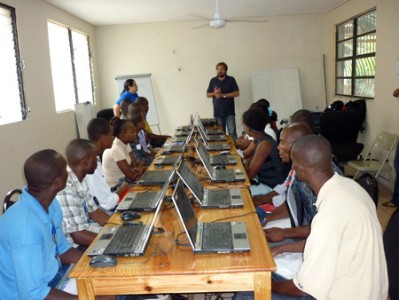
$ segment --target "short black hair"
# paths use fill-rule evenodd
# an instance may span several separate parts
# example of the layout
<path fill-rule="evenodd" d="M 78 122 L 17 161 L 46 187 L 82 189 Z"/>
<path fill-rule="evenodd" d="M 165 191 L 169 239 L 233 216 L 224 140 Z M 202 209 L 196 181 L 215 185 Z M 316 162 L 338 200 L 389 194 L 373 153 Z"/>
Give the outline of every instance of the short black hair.
<path fill-rule="evenodd" d="M 242 117 L 244 125 L 248 126 L 250 128 L 256 131 L 263 132 L 267 124 L 269 119 L 267 113 L 260 107 L 252 107 L 243 113 L 243 117 Z"/>
<path fill-rule="evenodd" d="M 100 118 L 93 118 L 89 123 L 87 127 L 88 136 L 90 141 L 96 142 L 103 136 L 104 136 L 108 135 L 111 131 L 111 127 L 108 121 L 104 119 Z"/>
<path fill-rule="evenodd" d="M 219 62 L 216 66 L 216 70 L 218 66 L 223 66 L 226 71 L 228 71 L 228 67 L 226 63 L 224 62 Z"/>

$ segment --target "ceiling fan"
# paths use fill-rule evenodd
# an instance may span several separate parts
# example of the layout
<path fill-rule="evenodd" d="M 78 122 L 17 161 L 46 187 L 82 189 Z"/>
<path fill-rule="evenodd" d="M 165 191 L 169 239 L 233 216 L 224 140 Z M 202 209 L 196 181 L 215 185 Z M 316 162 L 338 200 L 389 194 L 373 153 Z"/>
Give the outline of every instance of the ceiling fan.
<path fill-rule="evenodd" d="M 211 28 L 216 29 L 223 28 L 226 24 L 228 22 L 247 22 L 262 23 L 269 22 L 266 20 L 258 20 L 232 19 L 224 19 L 221 15 L 219 8 L 219 0 L 215 0 L 216 2 L 216 6 L 214 14 L 212 19 L 209 20 L 209 24 L 202 25 L 194 28 L 193 29 L 204 27 L 209 25 Z"/>

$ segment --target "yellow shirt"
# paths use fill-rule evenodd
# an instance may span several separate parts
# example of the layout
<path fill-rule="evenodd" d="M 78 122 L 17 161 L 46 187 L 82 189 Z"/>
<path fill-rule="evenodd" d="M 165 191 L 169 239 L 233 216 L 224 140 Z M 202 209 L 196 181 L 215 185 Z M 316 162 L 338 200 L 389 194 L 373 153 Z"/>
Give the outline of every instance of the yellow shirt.
<path fill-rule="evenodd" d="M 145 121 L 145 131 L 149 133 L 153 133 L 151 129 L 149 124 L 148 123 L 146 119 Z"/>

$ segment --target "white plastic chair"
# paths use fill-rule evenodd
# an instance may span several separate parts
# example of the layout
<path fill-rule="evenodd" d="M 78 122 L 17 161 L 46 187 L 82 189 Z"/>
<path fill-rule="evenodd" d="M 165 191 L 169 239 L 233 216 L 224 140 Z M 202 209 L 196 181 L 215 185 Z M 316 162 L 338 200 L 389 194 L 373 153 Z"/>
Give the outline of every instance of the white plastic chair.
<path fill-rule="evenodd" d="M 388 159 L 396 144 L 398 140 L 398 136 L 397 135 L 385 132 L 381 132 L 377 137 L 372 146 L 370 150 L 363 160 L 359 161 L 349 161 L 347 165 L 357 170 L 353 178 L 355 179 L 363 172 L 369 172 L 376 175 L 373 176 L 377 179 L 381 172 L 386 172 L 388 176 L 384 179 L 388 179 L 393 187 L 393 178 L 391 170 Z"/>

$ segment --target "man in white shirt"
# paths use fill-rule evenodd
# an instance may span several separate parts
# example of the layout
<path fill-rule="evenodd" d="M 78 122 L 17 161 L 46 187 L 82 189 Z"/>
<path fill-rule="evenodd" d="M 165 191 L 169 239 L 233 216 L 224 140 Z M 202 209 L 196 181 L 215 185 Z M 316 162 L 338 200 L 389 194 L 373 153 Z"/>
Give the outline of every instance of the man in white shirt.
<path fill-rule="evenodd" d="M 113 211 L 121 195 L 130 189 L 130 185 L 125 181 L 115 192 L 112 192 L 105 180 L 105 179 L 101 162 L 101 157 L 104 151 L 112 146 L 113 139 L 111 127 L 105 119 L 99 118 L 93 118 L 88 125 L 87 130 L 90 141 L 96 145 L 97 155 L 97 167 L 94 173 L 86 176 L 86 177 L 90 192 L 98 203 L 104 210 Z"/>

